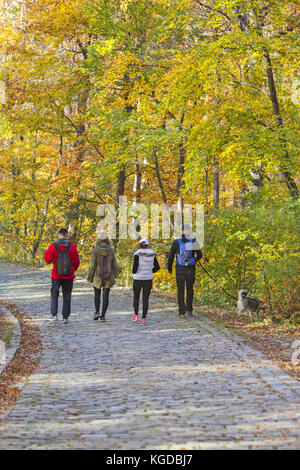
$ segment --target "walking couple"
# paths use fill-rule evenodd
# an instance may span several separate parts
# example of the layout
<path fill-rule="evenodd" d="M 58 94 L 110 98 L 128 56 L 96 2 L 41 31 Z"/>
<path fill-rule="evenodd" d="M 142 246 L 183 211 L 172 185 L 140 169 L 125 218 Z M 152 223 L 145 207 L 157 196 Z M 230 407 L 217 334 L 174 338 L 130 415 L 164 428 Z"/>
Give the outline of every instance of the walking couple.
<path fill-rule="evenodd" d="M 104 232 L 100 234 L 95 247 L 93 248 L 87 280 L 93 284 L 95 309 L 94 320 L 105 321 L 105 316 L 108 306 L 110 289 L 114 284 L 120 270 L 117 263 L 114 250 L 110 243 L 107 234 Z M 133 303 L 134 310 L 133 321 L 138 321 L 139 302 L 141 291 L 143 292 L 142 297 L 143 304 L 142 323 L 145 323 L 149 305 L 149 300 L 153 279 L 153 273 L 160 269 L 156 256 L 156 252 L 149 248 L 149 243 L 147 239 L 142 239 L 139 243 L 139 249 L 134 253 L 134 257 L 132 269 L 134 298 Z M 102 308 L 100 316 L 100 310 L 101 288 L 102 290 Z"/>
<path fill-rule="evenodd" d="M 71 308 L 71 297 L 75 272 L 80 264 L 79 256 L 76 245 L 68 240 L 68 232 L 64 228 L 59 230 L 59 238 L 46 251 L 44 257 L 46 263 L 53 264 L 52 275 L 51 302 L 51 314 L 53 319 L 57 320 L 59 290 L 62 286 L 63 298 L 63 306 L 62 310 L 63 322 L 67 324 Z M 114 250 L 106 233 L 102 232 L 99 236 L 92 252 L 87 280 L 93 284 L 95 310 L 94 319 L 104 321 L 109 302 L 109 293 L 119 273 L 120 269 L 117 263 Z M 187 312 L 192 313 L 193 291 L 193 286 L 195 279 L 195 265 L 202 256 L 201 250 L 195 245 L 195 241 L 189 237 L 190 227 L 184 224 L 181 238 L 174 241 L 171 248 L 168 261 L 168 272 L 172 274 L 172 267 L 175 255 L 177 256 L 176 267 L 176 276 L 178 296 L 179 313 L 182 317 Z M 160 269 L 156 256 L 156 252 L 149 247 L 149 241 L 142 238 L 139 242 L 139 249 L 134 253 L 132 270 L 133 284 L 133 303 L 134 313 L 132 320 L 136 322 L 139 318 L 139 300 L 142 291 L 142 323 L 146 322 L 149 305 L 149 299 L 153 283 L 153 274 Z M 100 315 L 101 297 L 102 290 L 102 306 Z M 185 287 L 187 296 L 185 304 Z"/>

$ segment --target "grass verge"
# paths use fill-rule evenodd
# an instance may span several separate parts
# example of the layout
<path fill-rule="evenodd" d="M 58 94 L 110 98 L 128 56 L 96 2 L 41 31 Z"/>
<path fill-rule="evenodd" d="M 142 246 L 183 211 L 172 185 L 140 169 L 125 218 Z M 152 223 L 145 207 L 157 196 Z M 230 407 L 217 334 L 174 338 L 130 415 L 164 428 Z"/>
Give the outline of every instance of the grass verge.
<path fill-rule="evenodd" d="M 13 329 L 14 329 L 13 325 L 6 315 L 4 310 L 2 310 L 0 305 L 0 340 L 4 342 L 8 347 L 9 345 L 13 335 Z"/>

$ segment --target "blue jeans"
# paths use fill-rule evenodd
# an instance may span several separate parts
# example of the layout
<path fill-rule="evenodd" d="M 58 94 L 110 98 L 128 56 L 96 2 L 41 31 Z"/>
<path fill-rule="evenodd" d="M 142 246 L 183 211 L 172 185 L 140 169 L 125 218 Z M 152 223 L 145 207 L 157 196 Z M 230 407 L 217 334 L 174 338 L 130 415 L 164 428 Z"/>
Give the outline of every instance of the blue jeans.
<path fill-rule="evenodd" d="M 58 309 L 58 301 L 60 286 L 62 287 L 63 298 L 63 302 L 62 315 L 64 319 L 68 318 L 70 314 L 71 304 L 71 299 L 73 284 L 73 279 L 52 279 L 51 298 L 51 313 L 53 316 L 57 315 Z"/>

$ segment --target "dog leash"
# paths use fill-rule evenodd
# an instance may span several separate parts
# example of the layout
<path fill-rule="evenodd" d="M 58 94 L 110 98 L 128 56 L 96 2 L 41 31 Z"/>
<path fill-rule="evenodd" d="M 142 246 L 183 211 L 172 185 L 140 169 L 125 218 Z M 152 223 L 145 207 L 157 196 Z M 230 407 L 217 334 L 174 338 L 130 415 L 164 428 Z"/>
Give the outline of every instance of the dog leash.
<path fill-rule="evenodd" d="M 201 263 L 199 260 L 197 264 L 199 264 L 205 273 L 217 284 L 217 280 L 207 271 Z M 222 287 L 218 286 L 226 295 L 230 297 L 236 301 L 238 300 L 237 298 L 233 296 L 224 289 Z"/>

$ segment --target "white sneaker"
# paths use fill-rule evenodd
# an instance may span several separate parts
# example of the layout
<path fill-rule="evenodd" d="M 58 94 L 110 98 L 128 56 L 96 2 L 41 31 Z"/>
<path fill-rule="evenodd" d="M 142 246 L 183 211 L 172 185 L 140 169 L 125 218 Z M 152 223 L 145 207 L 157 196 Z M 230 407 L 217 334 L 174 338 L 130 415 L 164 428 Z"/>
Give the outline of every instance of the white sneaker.
<path fill-rule="evenodd" d="M 68 323 L 68 319 L 63 319 L 63 323 L 66 324 Z"/>
<path fill-rule="evenodd" d="M 52 321 L 58 321 L 58 319 L 57 315 L 52 315 L 52 319 L 51 317 Z"/>

